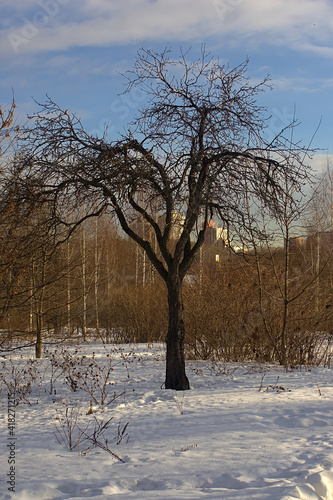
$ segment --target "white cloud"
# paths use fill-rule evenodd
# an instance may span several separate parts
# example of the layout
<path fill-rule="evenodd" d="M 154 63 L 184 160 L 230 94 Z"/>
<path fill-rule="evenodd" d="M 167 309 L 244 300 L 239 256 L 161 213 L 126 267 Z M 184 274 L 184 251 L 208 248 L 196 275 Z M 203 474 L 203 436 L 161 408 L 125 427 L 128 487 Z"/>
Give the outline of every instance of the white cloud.
<path fill-rule="evenodd" d="M 316 54 L 322 57 L 333 58 L 333 47 L 317 45 L 306 42 L 302 42 L 304 43 L 295 43 L 294 48 L 295 48 L 302 51 L 309 52 Z"/>
<path fill-rule="evenodd" d="M 300 92 L 300 91 L 307 92 L 314 92 L 318 90 L 321 85 L 320 80 L 314 80 L 306 78 L 296 77 L 289 78 L 284 76 L 279 76 L 281 77 L 274 78 L 272 83 L 273 83 L 275 89 L 282 90 L 286 90 L 291 91 L 289 90 Z"/>
<path fill-rule="evenodd" d="M 333 57 L 333 49 L 330 45 L 331 35 L 333 28 L 333 2 L 329 0 L 292 0 L 204 0 L 80 0 L 47 0 L 56 7 L 52 10 L 44 11 L 44 18 L 41 18 L 42 6 L 47 4 L 46 0 L 35 4 L 37 10 L 31 14 L 31 1 L 27 2 L 25 23 L 2 31 L 0 40 L 3 50 L 19 53 L 53 50 L 65 50 L 74 46 L 105 46 L 130 42 L 141 43 L 149 41 L 195 40 L 214 35 L 235 44 L 261 44 L 286 45 L 297 50 L 314 52 L 325 57 Z M 23 1 L 21 4 L 23 19 L 25 14 Z"/>
<path fill-rule="evenodd" d="M 333 162 L 333 155 L 328 153 L 315 153 L 309 163 L 311 167 L 315 172 L 320 173 L 324 172 L 329 164 L 332 168 Z"/>
<path fill-rule="evenodd" d="M 316 78 L 290 77 L 280 76 L 272 79 L 272 83 L 275 89 L 280 90 L 292 91 L 303 92 L 319 92 L 324 89 L 333 88 L 333 78 Z"/>
<path fill-rule="evenodd" d="M 72 66 L 76 63 L 78 58 L 64 55 L 59 55 L 49 59 L 46 64 L 48 67 L 57 69 L 58 68 L 63 68 L 69 66 L 73 67 Z"/>

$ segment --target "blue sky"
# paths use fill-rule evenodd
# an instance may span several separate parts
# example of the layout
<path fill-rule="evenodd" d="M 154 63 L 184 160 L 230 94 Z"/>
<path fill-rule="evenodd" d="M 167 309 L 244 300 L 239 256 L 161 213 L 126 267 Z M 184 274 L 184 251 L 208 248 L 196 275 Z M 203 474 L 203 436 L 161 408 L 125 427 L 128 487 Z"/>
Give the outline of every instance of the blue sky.
<path fill-rule="evenodd" d="M 167 47 L 174 49 L 176 56 L 181 45 L 185 49 L 191 46 L 193 57 L 198 53 L 203 42 L 212 56 L 234 67 L 250 57 L 248 76 L 258 81 L 270 74 L 275 88 L 262 96 L 261 103 L 267 106 L 272 116 L 269 133 L 273 134 L 289 122 L 296 106 L 296 115 L 301 123 L 297 130 L 298 138 L 308 144 L 321 119 L 321 125 L 312 145 L 323 150 L 317 157 L 316 164 L 324 162 L 324 155 L 333 153 L 333 70 L 333 0 L 36 0 L 0 0 L 0 104 L 7 104 L 10 100 L 13 87 L 18 108 L 18 121 L 25 121 L 27 115 L 36 111 L 37 107 L 32 98 L 43 103 L 47 94 L 62 107 L 76 113 L 82 120 L 88 131 L 101 135 L 105 122 L 109 123 L 110 134 L 116 139 L 118 131 L 122 131 L 142 102 L 142 96 L 137 93 L 119 95 L 124 89 L 124 78 L 120 75 L 132 67 L 138 50 L 142 47 L 159 51 Z"/>

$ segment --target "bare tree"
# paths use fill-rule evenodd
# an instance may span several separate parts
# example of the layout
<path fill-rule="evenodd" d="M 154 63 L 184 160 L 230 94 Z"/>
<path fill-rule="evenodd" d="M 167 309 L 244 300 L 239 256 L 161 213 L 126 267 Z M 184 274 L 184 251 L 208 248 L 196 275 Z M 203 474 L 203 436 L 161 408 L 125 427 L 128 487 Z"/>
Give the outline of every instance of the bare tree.
<path fill-rule="evenodd" d="M 1 306 L 0 307 L 0 318 L 6 314 L 13 297 L 14 293 L 15 284 L 17 280 L 16 275 L 13 271 L 13 262 L 11 250 L 7 245 L 6 234 L 10 231 L 9 226 L 9 219 L 11 218 L 13 210 L 13 205 L 4 203 L 2 198 L 0 214 L 0 225 L 1 229 L 0 246 L 0 280 L 2 292 L 0 295 Z M 19 130 L 13 126 L 14 118 L 14 114 L 16 107 L 14 94 L 10 106 L 0 106 L 0 184 L 1 194 L 3 199 L 3 193 L 7 191 L 8 184 L 7 173 L 7 165 L 9 152 Z"/>
<path fill-rule="evenodd" d="M 19 126 L 15 126 L 14 121 L 14 115 L 16 107 L 15 98 L 14 100 L 14 94 L 12 100 L 9 106 L 0 106 L 0 157 L 3 157 L 9 150 L 19 131 Z"/>
<path fill-rule="evenodd" d="M 60 209 L 73 196 L 78 203 L 86 203 L 86 218 L 110 208 L 115 213 L 124 232 L 143 249 L 166 285 L 169 309 L 165 388 L 183 390 L 189 389 L 189 382 L 185 372 L 184 343 L 185 336 L 182 283 L 196 255 L 204 241 L 207 225 L 215 214 L 228 225 L 245 225 L 246 196 L 259 200 L 273 211 L 278 211 L 285 194 L 284 190 L 285 180 L 297 188 L 307 175 L 303 163 L 305 149 L 284 139 L 283 130 L 272 142 L 265 141 L 266 109 L 256 103 L 257 95 L 270 88 L 268 78 L 257 84 L 246 77 L 247 61 L 232 70 L 209 57 L 203 49 L 198 59 L 191 62 L 189 52 L 174 60 L 167 49 L 159 55 L 147 49 L 140 52 L 133 69 L 128 75 L 128 91 L 137 86 L 146 94 L 146 103 L 131 130 L 117 141 L 93 137 L 85 131 L 79 119 L 61 108 L 49 98 L 33 118 L 34 122 L 26 137 L 27 154 L 24 161 L 24 175 L 40 189 L 40 197 L 54 201 L 54 214 L 61 221 Z M 142 218 L 154 235 L 155 246 L 137 229 Z M 156 221 L 156 210 L 160 217 Z"/>

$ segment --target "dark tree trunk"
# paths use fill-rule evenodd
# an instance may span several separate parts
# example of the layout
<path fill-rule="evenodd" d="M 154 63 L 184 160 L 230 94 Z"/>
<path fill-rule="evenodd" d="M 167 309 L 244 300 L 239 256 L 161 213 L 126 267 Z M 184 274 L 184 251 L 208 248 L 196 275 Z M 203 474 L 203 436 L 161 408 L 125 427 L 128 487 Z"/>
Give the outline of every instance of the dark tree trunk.
<path fill-rule="evenodd" d="M 168 295 L 169 317 L 168 333 L 166 339 L 166 345 L 167 349 L 166 356 L 166 372 L 165 389 L 186 390 L 190 389 L 189 382 L 185 372 L 185 353 L 184 348 L 185 334 L 184 311 L 181 293 L 181 283 L 179 279 L 171 279 L 168 285 Z"/>
<path fill-rule="evenodd" d="M 36 327 L 37 335 L 35 347 L 35 357 L 38 358 L 42 358 L 42 318 L 40 314 L 37 314 L 36 321 Z"/>

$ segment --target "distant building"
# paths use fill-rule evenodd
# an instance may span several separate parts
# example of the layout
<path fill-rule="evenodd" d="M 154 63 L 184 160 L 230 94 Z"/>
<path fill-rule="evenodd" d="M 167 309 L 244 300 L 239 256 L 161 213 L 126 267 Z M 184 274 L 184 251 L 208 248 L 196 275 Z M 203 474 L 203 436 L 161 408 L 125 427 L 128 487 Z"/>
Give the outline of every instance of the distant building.
<path fill-rule="evenodd" d="M 218 227 L 216 229 L 216 241 L 219 242 L 223 242 L 224 246 L 229 246 L 229 241 L 228 230 L 224 228 Z"/>
<path fill-rule="evenodd" d="M 333 231 L 325 231 L 323 232 L 318 232 L 313 234 L 309 236 L 304 236 L 290 237 L 288 241 L 289 241 L 289 247 L 291 250 L 294 249 L 306 248 L 308 250 L 315 248 L 319 245 L 324 248 L 331 249 L 333 248 Z"/>
<path fill-rule="evenodd" d="M 220 227 L 216 227 L 215 222 L 211 221 L 210 220 L 206 229 L 205 238 L 205 243 L 210 245 L 217 244 L 221 244 L 224 246 L 222 247 L 228 246 L 228 230 Z"/>
<path fill-rule="evenodd" d="M 248 253 L 249 251 L 249 249 L 247 247 L 243 246 L 240 247 L 240 246 L 235 245 L 233 246 L 232 247 L 234 251 L 234 252 L 239 253 Z"/>
<path fill-rule="evenodd" d="M 296 248 L 300 248 L 305 246 L 306 242 L 306 237 L 300 236 L 298 237 L 290 237 L 289 240 L 289 248 L 291 249 Z"/>
<path fill-rule="evenodd" d="M 184 225 L 185 220 L 185 216 L 184 216 L 179 213 L 175 211 L 172 211 L 171 218 L 170 240 L 178 240 L 182 232 Z M 159 217 L 159 226 L 163 232 L 166 224 L 166 214 L 165 214 Z"/>
<path fill-rule="evenodd" d="M 311 249 L 317 247 L 318 245 L 323 248 L 326 248 L 332 250 L 333 248 L 333 231 L 326 231 L 322 232 L 318 232 L 314 234 L 307 237 L 306 244 L 308 249 Z"/>
<path fill-rule="evenodd" d="M 217 238 L 216 233 L 216 231 L 215 222 L 211 221 L 210 220 L 205 231 L 205 243 L 211 245 L 215 243 Z"/>
<path fill-rule="evenodd" d="M 320 244 L 324 246 L 331 247 L 333 246 L 333 231 L 327 231 L 325 232 L 320 232 L 319 234 L 319 238 Z"/>

